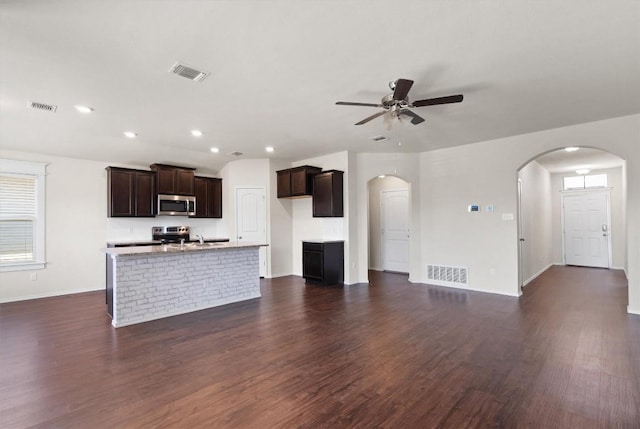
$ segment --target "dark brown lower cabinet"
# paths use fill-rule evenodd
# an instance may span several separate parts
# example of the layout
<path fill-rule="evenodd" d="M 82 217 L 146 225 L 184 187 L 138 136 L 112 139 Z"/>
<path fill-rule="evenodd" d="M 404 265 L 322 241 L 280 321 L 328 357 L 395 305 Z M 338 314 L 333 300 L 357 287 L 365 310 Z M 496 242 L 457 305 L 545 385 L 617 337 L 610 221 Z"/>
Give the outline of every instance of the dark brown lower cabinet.
<path fill-rule="evenodd" d="M 303 271 L 303 276 L 306 281 L 327 285 L 333 285 L 342 284 L 344 280 L 344 241 L 305 241 L 302 243 Z"/>

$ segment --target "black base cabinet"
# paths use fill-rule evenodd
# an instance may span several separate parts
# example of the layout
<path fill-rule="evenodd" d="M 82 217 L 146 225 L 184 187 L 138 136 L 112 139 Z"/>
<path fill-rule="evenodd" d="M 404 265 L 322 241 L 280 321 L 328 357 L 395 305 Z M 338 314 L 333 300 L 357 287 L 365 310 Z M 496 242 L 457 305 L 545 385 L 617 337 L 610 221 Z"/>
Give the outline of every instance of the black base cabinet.
<path fill-rule="evenodd" d="M 302 245 L 303 269 L 303 276 L 307 282 L 317 283 L 324 285 L 335 285 L 342 284 L 344 280 L 344 241 L 303 241 Z"/>

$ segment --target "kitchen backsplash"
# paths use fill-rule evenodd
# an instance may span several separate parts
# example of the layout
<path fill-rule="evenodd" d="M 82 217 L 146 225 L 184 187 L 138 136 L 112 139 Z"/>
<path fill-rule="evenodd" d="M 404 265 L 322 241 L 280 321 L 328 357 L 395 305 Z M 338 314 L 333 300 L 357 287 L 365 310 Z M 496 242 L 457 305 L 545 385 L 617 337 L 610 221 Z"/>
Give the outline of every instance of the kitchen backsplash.
<path fill-rule="evenodd" d="M 192 237 L 197 234 L 201 234 L 207 238 L 230 238 L 227 233 L 221 219 L 200 219 L 177 216 L 158 216 L 154 218 L 107 218 L 106 223 L 106 242 L 131 241 L 141 241 L 151 240 L 151 228 L 154 226 L 181 226 L 185 225 L 191 228 L 190 233 Z"/>

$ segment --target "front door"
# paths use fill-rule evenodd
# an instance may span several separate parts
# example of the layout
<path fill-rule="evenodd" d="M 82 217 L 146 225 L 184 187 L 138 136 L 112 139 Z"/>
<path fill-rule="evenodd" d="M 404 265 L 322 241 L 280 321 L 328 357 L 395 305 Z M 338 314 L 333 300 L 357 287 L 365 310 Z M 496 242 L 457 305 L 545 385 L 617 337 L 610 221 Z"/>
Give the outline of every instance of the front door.
<path fill-rule="evenodd" d="M 608 191 L 600 191 L 590 192 L 586 191 L 581 193 L 563 195 L 564 229 L 565 263 L 571 265 L 608 268 L 609 264 L 610 233 L 609 228 L 609 198 Z"/>
<path fill-rule="evenodd" d="M 266 221 L 265 192 L 265 188 L 237 188 L 236 193 L 237 241 L 242 242 L 256 242 L 266 244 Z M 265 277 L 267 272 L 266 265 L 266 249 L 264 246 L 259 248 L 260 277 Z"/>
<path fill-rule="evenodd" d="M 405 273 L 409 273 L 409 218 L 408 189 L 402 189 L 400 190 L 385 190 L 381 191 L 381 219 L 382 253 L 383 269 L 387 271 L 392 271 Z"/>

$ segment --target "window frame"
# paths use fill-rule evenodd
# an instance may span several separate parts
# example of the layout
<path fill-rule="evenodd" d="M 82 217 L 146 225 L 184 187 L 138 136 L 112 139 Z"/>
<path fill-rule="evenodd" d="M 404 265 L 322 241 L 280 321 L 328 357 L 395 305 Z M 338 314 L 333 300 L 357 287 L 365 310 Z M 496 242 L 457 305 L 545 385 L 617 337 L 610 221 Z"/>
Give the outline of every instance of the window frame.
<path fill-rule="evenodd" d="M 606 173 L 598 173 L 596 174 L 588 174 L 567 176 L 563 176 L 563 191 L 587 190 L 608 189 L 608 174 Z M 586 186 L 587 177 L 592 177 L 594 176 L 604 176 L 605 180 L 607 184 L 603 185 L 593 186 Z M 566 188 L 566 179 L 576 179 L 581 177 L 582 181 L 582 187 L 574 187 Z"/>
<path fill-rule="evenodd" d="M 0 159 L 0 175 L 27 176 L 35 178 L 36 196 L 36 212 L 34 230 L 35 229 L 33 250 L 34 256 L 33 261 L 23 262 L 17 262 L 13 261 L 5 262 L 0 262 L 0 272 L 5 272 L 27 270 L 44 269 L 46 265 L 45 252 L 45 241 L 46 235 L 45 226 L 46 222 L 45 213 L 45 206 L 46 196 L 45 191 L 46 163 L 5 159 Z M 17 217 L 9 217 L 6 219 L 14 219 Z"/>

